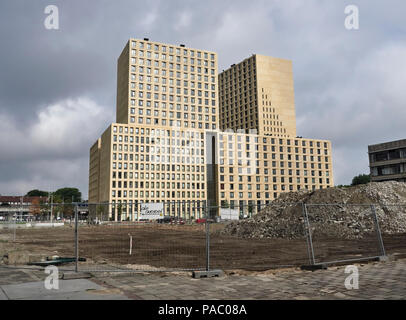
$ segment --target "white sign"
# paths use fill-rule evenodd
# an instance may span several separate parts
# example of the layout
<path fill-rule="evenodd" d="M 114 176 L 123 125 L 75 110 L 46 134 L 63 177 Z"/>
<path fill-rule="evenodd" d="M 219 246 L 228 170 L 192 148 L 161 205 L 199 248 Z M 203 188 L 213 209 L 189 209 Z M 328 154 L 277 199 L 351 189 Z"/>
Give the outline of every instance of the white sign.
<path fill-rule="evenodd" d="M 142 204 L 141 205 L 141 210 L 140 219 L 154 220 L 163 219 L 164 215 L 164 212 L 163 203 L 144 203 Z"/>
<path fill-rule="evenodd" d="M 222 220 L 239 220 L 239 211 L 237 207 L 237 209 L 225 208 L 220 208 L 221 221 Z"/>

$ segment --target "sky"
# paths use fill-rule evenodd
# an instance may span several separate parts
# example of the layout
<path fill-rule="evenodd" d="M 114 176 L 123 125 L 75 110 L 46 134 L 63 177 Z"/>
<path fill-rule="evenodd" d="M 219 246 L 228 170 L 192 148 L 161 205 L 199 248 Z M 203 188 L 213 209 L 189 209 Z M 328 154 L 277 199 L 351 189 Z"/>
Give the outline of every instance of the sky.
<path fill-rule="evenodd" d="M 367 145 L 406 138 L 406 18 L 406 2 L 402 0 L 375 1 L 371 0 L 305 0 L 223 0 L 151 0 L 147 1 L 129 0 L 68 0 L 1 0 L 0 8 L 0 195 L 22 195 L 33 189 L 54 190 L 63 187 L 78 187 L 87 200 L 88 187 L 89 149 L 105 129 L 115 120 L 116 82 L 117 59 L 129 38 L 148 38 L 153 41 L 176 44 L 218 52 L 219 72 L 255 53 L 292 60 L 294 73 L 297 134 L 307 138 L 327 139 L 332 140 L 334 184 L 349 184 L 356 174 L 369 173 Z M 359 10 L 359 30 L 348 30 L 343 23 L 348 16 L 344 9 L 349 5 L 356 5 Z M 48 30 L 44 23 L 48 15 L 44 11 L 48 5 L 56 5 L 59 13 L 59 30 Z"/>

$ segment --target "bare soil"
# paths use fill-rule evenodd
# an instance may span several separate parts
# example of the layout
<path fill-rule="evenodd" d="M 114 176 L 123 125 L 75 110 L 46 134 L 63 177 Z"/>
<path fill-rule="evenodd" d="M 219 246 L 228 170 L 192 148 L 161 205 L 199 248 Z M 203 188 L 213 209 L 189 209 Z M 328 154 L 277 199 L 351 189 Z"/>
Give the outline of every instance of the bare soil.
<path fill-rule="evenodd" d="M 86 266 L 99 268 L 105 264 L 145 266 L 145 268 L 180 269 L 184 270 L 206 268 L 206 241 L 204 225 L 162 225 L 156 224 L 134 225 L 123 225 L 81 226 L 79 230 L 79 256 L 87 259 Z M 224 224 L 212 224 L 210 235 L 210 268 L 220 268 L 226 270 L 238 269 L 259 271 L 277 268 L 298 266 L 309 263 L 307 244 L 305 238 L 292 240 L 284 239 L 245 239 L 219 234 Z M 16 235 L 16 242 L 6 241 L 4 233 L 0 245 L 0 254 L 17 250 L 29 254 L 57 255 L 64 257 L 73 257 L 75 252 L 74 227 L 66 226 L 62 228 L 32 229 L 18 229 Z M 355 259 L 381 255 L 376 237 L 370 236 L 362 239 L 352 240 L 321 238 L 314 240 L 313 246 L 317 263 L 345 259 Z M 387 254 L 396 255 L 402 257 L 406 256 L 406 234 L 384 235 L 384 243 Z M 130 235 L 132 239 L 132 247 L 130 256 Z"/>

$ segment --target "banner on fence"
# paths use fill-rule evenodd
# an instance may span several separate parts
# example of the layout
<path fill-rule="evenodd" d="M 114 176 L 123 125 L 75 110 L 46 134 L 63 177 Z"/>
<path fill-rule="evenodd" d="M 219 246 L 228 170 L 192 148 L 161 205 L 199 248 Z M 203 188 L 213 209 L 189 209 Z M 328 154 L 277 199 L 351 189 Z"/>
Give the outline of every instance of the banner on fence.
<path fill-rule="evenodd" d="M 163 219 L 164 215 L 164 210 L 163 203 L 143 203 L 142 205 L 141 203 L 140 219 L 154 220 Z"/>
<path fill-rule="evenodd" d="M 239 211 L 238 209 L 224 208 L 220 208 L 220 212 L 221 220 L 239 220 Z"/>

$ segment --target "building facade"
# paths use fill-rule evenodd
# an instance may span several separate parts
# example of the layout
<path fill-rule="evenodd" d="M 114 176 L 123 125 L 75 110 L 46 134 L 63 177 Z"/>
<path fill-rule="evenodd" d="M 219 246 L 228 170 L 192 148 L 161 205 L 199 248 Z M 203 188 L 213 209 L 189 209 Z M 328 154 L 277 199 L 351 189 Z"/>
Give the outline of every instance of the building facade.
<path fill-rule="evenodd" d="M 23 216 L 28 216 L 33 206 L 37 206 L 48 201 L 48 197 L 44 197 L 36 196 L 32 197 L 24 196 L 0 196 L 0 219 L 2 221 L 4 216 L 12 214 L 17 214 Z"/>
<path fill-rule="evenodd" d="M 263 135 L 287 137 L 296 137 L 296 125 L 293 78 L 292 61 L 259 55 L 254 55 L 240 63 L 232 65 L 229 69 L 219 74 L 219 96 L 220 120 L 220 128 L 223 130 L 229 129 L 238 130 L 243 129 L 247 134 L 249 130 L 256 130 L 259 135 Z"/>
<path fill-rule="evenodd" d="M 136 39 L 130 38 L 118 60 L 116 121 L 101 136 L 90 149 L 89 183 L 89 203 L 112 203 L 109 214 L 116 220 L 135 220 L 138 215 L 138 204 L 148 202 L 164 202 L 166 214 L 194 218 L 203 217 L 205 204 L 240 206 L 242 211 L 273 201 L 280 193 L 302 189 L 313 190 L 333 186 L 331 143 L 325 140 L 315 140 L 296 137 L 296 128 L 292 65 L 290 61 L 255 55 L 218 75 L 217 54 L 213 52 Z"/>
<path fill-rule="evenodd" d="M 392 180 L 402 182 L 406 182 L 406 139 L 378 144 L 368 146 L 371 180 L 375 182 L 386 181 Z"/>

